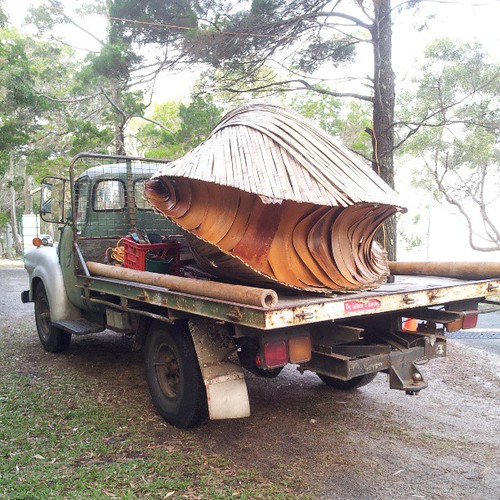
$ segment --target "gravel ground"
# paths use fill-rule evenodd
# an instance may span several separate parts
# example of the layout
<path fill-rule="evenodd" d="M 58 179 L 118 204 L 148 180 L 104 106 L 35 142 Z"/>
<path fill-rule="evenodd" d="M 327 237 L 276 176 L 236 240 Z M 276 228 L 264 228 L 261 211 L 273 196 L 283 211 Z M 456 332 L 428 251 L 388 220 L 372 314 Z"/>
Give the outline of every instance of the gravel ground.
<path fill-rule="evenodd" d="M 500 356 L 450 340 L 449 357 L 434 360 L 422 368 L 430 386 L 418 396 L 410 397 L 400 392 L 390 390 L 385 375 L 379 374 L 372 384 L 355 391 L 342 392 L 327 387 L 313 374 L 300 375 L 293 366 L 287 367 L 277 379 L 267 380 L 248 375 L 248 386 L 253 416 L 243 420 L 208 422 L 181 435 L 197 441 L 207 453 L 215 453 L 241 467 L 256 467 L 269 479 L 287 480 L 308 498 L 343 499 L 427 498 L 432 499 L 498 499 L 500 488 L 500 410 Z M 156 419 L 144 378 L 141 353 L 131 353 L 129 343 L 120 336 L 109 332 L 75 339 L 67 352 L 57 355 L 45 353 L 38 342 L 33 318 L 33 305 L 20 303 L 20 292 L 28 287 L 25 270 L 0 267 L 0 278 L 3 288 L 0 298 L 0 356 L 16 354 L 20 370 L 49 378 L 64 373 L 69 377 L 85 375 L 98 385 L 98 401 L 149 408 L 151 418 Z M 151 441 L 162 447 L 180 436 L 179 431 L 165 424 L 162 431 L 151 430 Z"/>
<path fill-rule="evenodd" d="M 22 260 L 2 259 L 0 259 L 0 268 L 23 268 L 24 264 Z"/>

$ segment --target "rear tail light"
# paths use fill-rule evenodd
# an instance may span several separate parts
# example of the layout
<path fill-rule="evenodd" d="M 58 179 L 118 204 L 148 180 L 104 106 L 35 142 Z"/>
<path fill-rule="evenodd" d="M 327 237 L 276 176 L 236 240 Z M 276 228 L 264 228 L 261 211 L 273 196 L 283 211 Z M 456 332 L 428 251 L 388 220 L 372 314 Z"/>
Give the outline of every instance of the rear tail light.
<path fill-rule="evenodd" d="M 449 332 L 453 332 L 458 331 L 462 329 L 463 319 L 461 318 L 446 324 L 446 331 Z"/>
<path fill-rule="evenodd" d="M 403 331 L 414 332 L 416 332 L 418 328 L 418 322 L 416 319 L 412 318 L 408 318 L 403 324 L 403 328 L 402 326 Z"/>
<path fill-rule="evenodd" d="M 263 359 L 261 360 L 263 367 L 268 368 L 280 367 L 288 363 L 288 348 L 287 343 L 284 339 L 279 341 L 275 341 L 265 342 L 263 346 Z"/>
<path fill-rule="evenodd" d="M 468 300 L 454 303 L 446 306 L 446 310 L 460 312 L 461 318 L 446 325 L 446 330 L 449 332 L 453 332 L 462 329 L 469 329 L 477 327 L 478 315 L 478 300 Z"/>
<path fill-rule="evenodd" d="M 305 336 L 301 337 L 294 337 L 289 340 L 289 358 L 291 363 L 297 363 L 306 362 L 311 359 L 311 341 L 309 336 Z"/>
<path fill-rule="evenodd" d="M 475 328 L 477 325 L 478 318 L 478 314 L 476 313 L 466 313 L 463 318 L 462 328 L 465 329 Z"/>

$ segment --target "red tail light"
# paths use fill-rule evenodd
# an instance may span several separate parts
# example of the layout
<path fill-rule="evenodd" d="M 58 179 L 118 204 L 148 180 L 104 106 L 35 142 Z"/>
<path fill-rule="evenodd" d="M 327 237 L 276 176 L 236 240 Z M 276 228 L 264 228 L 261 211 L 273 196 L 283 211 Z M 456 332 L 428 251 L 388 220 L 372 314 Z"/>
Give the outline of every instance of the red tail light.
<path fill-rule="evenodd" d="M 275 341 L 269 342 L 264 343 L 263 348 L 263 358 L 262 363 L 265 368 L 272 368 L 282 366 L 288 363 L 288 348 L 287 343 L 284 339 L 279 341 Z"/>
<path fill-rule="evenodd" d="M 466 313 L 463 318 L 462 328 L 465 329 L 475 328 L 477 325 L 478 318 L 478 314 L 468 314 Z"/>

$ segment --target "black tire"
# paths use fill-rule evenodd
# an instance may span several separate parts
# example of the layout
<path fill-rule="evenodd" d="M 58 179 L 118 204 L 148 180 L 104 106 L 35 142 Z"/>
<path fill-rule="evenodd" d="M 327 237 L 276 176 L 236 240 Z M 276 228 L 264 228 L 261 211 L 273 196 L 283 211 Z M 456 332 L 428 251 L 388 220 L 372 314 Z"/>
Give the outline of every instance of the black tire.
<path fill-rule="evenodd" d="M 355 377 L 351 379 L 346 381 L 337 379 L 332 377 L 320 374 L 317 374 L 320 379 L 327 385 L 334 388 L 341 390 L 351 390 L 359 388 L 368 384 L 373 381 L 377 374 L 377 372 L 373 373 L 367 374 L 361 376 Z"/>
<path fill-rule="evenodd" d="M 187 325 L 172 326 L 159 322 L 153 322 L 147 337 L 145 347 L 145 359 L 147 380 L 152 400 L 158 412 L 166 421 L 179 428 L 190 428 L 208 417 L 208 412 L 206 391 L 199 367 L 198 360 L 189 330 Z"/>
<path fill-rule="evenodd" d="M 284 367 L 281 367 L 269 369 L 263 369 L 257 366 L 251 366 L 249 367 L 245 367 L 249 372 L 259 377 L 266 378 L 270 379 L 275 378 L 280 374 Z"/>
<path fill-rule="evenodd" d="M 51 324 L 50 307 L 46 292 L 44 285 L 41 282 L 36 286 L 34 299 L 35 319 L 38 335 L 41 343 L 46 351 L 53 353 L 65 351 L 70 346 L 71 340 L 71 333 L 66 332 L 55 327 Z"/>

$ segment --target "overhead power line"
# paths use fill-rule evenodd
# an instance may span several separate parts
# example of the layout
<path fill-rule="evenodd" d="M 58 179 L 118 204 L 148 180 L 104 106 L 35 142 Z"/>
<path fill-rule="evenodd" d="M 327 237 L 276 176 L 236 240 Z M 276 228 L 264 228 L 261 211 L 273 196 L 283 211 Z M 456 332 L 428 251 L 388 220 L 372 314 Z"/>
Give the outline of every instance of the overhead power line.
<path fill-rule="evenodd" d="M 109 16 L 109 19 L 115 21 L 120 21 L 125 23 L 129 23 L 149 26 L 153 27 L 175 29 L 188 31 L 191 30 L 196 30 L 197 28 L 160 23 L 148 21 L 143 21 L 117 17 Z M 245 36 L 250 37 L 250 36 L 262 38 L 269 38 L 296 40 L 299 37 L 283 37 L 279 35 L 264 34 L 260 33 L 244 32 L 215 31 L 214 31 L 212 32 L 204 32 L 210 34 L 214 34 L 226 36 Z"/>

